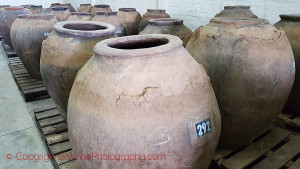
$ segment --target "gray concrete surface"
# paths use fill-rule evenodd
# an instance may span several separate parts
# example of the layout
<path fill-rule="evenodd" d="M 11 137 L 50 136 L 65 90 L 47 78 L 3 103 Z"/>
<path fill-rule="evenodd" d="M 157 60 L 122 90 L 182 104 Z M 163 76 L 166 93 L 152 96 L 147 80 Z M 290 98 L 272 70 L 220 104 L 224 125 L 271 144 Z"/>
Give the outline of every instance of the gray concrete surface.
<path fill-rule="evenodd" d="M 20 168 L 31 169 L 35 168 L 40 169 L 50 169 L 54 167 L 51 162 L 44 158 L 47 153 L 43 143 L 38 132 L 36 128 L 33 120 L 27 108 L 26 104 L 23 100 L 13 78 L 5 58 L 5 53 L 0 42 L 0 169 L 18 169 Z M 11 157 L 7 154 L 11 154 L 12 159 L 7 159 L 7 157 Z M 36 160 L 27 160 L 31 158 Z"/>

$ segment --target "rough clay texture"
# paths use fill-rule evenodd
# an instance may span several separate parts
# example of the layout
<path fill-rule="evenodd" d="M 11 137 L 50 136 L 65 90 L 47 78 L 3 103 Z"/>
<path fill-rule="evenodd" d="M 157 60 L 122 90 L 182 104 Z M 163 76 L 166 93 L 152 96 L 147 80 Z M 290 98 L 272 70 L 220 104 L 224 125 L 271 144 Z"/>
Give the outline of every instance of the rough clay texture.
<path fill-rule="evenodd" d="M 17 18 L 18 15 L 27 14 L 31 14 L 30 10 L 23 8 L 25 9 L 15 10 L 6 10 L 0 11 L 0 34 L 7 45 L 9 45 L 13 50 L 14 48 L 11 41 L 10 33 L 11 27 L 13 23 Z"/>
<path fill-rule="evenodd" d="M 77 12 L 91 12 L 92 8 L 93 8 L 92 5 L 88 4 L 89 5 L 80 5 L 77 10 Z"/>
<path fill-rule="evenodd" d="M 143 31 L 139 33 L 140 35 L 147 34 L 169 34 L 174 35 L 180 38 L 183 42 L 183 46 L 185 47 L 190 39 L 193 33 L 190 29 L 185 26 L 184 24 L 178 25 L 163 26 L 151 25 L 149 24 Z"/>
<path fill-rule="evenodd" d="M 229 9 L 225 9 L 223 10 L 219 13 L 215 15 L 215 17 L 219 17 L 236 18 L 258 18 L 250 9 L 242 8 L 231 8 Z"/>
<path fill-rule="evenodd" d="M 92 17 L 93 16 L 85 15 L 70 15 L 72 16 L 68 17 L 67 21 L 79 21 L 77 20 L 91 21 Z"/>
<path fill-rule="evenodd" d="M 45 40 L 49 35 L 52 31 L 53 27 L 54 24 L 58 22 L 56 19 L 52 18 L 53 19 L 25 19 L 19 27 L 16 34 L 16 38 L 15 43 L 16 47 L 15 48 L 17 55 L 18 55 L 31 76 L 37 79 L 41 79 L 40 68 L 40 60 L 42 45 L 43 40 Z"/>
<path fill-rule="evenodd" d="M 151 19 L 166 18 L 170 18 L 170 17 L 166 12 L 162 11 L 155 11 L 151 10 L 149 11 L 143 15 L 142 19 L 139 26 L 139 31 L 137 32 L 140 32 L 144 30 L 148 25 L 148 21 Z"/>
<path fill-rule="evenodd" d="M 22 26 L 22 22 L 26 19 L 24 18 L 17 18 L 13 23 L 11 27 L 10 34 L 12 45 L 15 50 L 16 37 L 16 34 L 18 29 L 21 24 Z"/>
<path fill-rule="evenodd" d="M 222 120 L 222 129 L 219 147 L 239 147 L 247 144 L 250 139 L 260 134 L 272 124 L 282 109 L 289 95 L 294 80 L 295 72 L 295 63 L 291 47 L 284 31 L 279 31 L 271 25 L 267 24 L 240 24 L 236 22 L 231 24 L 221 24 L 211 23 L 203 27 L 199 27 L 194 33 L 186 48 L 197 61 L 204 66 L 209 76 L 217 98 L 220 109 Z"/>
<path fill-rule="evenodd" d="M 96 15 L 92 18 L 92 22 L 93 21 L 103 22 L 114 26 L 115 28 L 115 33 L 118 37 L 122 36 L 126 36 L 127 34 L 127 27 L 123 20 L 119 17 L 116 15 Z"/>
<path fill-rule="evenodd" d="M 132 12 L 118 11 L 117 15 L 123 20 L 127 27 L 128 31 L 128 35 L 137 35 L 138 33 L 139 24 L 140 24 L 142 18 L 139 12 L 135 11 L 136 12 Z"/>
<path fill-rule="evenodd" d="M 281 29 L 285 30 L 286 33 L 293 50 L 295 60 L 296 68 L 296 74 L 294 84 L 291 93 L 284 109 L 284 111 L 290 113 L 299 114 L 300 112 L 300 102 L 299 104 L 300 98 L 300 31 L 299 33 L 300 28 L 300 24 L 299 20 L 297 21 L 286 20 L 282 20 L 280 21 L 274 25 L 277 29 Z"/>
<path fill-rule="evenodd" d="M 158 48 L 148 48 L 154 53 L 150 55 L 143 55 L 144 48 L 140 50 L 140 56 L 130 58 L 121 56 L 116 58 L 108 56 L 94 55 L 78 73 L 70 95 L 68 109 L 68 122 L 71 145 L 75 153 L 85 153 L 100 152 L 104 154 L 147 154 L 164 154 L 167 159 L 161 160 L 140 162 L 137 156 L 137 161 L 122 161 L 118 163 L 108 160 L 79 160 L 80 165 L 86 169 L 97 168 L 118 168 L 123 169 L 158 168 L 173 169 L 186 167 L 204 169 L 208 168 L 218 141 L 220 130 L 220 116 L 216 99 L 208 77 L 203 67 L 194 60 L 180 44 L 176 48 L 165 51 Z M 209 118 L 210 118 L 212 131 L 201 137 L 197 137 L 195 124 Z"/>
<path fill-rule="evenodd" d="M 112 11 L 110 7 L 105 8 L 101 8 L 93 7 L 91 10 L 92 17 L 93 16 L 95 16 L 97 11 L 107 12 L 111 12 Z"/>
<path fill-rule="evenodd" d="M 51 10 L 49 13 L 54 15 L 56 19 L 60 22 L 61 21 L 65 21 L 71 16 L 71 12 L 67 9 L 68 10 L 61 11 L 55 10 Z"/>
<path fill-rule="evenodd" d="M 59 109 L 62 115 L 66 120 L 67 105 L 70 91 L 72 86 L 78 70 L 88 61 L 93 54 L 93 48 L 96 43 L 112 36 L 96 37 L 84 37 L 78 36 L 64 35 L 53 31 L 47 39 L 43 41 L 42 48 L 40 67 L 42 78 L 45 85 L 49 94 L 56 104 Z"/>

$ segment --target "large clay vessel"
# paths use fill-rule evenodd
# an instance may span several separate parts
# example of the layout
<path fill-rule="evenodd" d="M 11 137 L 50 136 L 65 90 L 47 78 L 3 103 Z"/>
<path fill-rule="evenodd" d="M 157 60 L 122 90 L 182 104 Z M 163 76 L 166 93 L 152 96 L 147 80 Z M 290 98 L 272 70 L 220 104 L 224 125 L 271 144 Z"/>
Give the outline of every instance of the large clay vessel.
<path fill-rule="evenodd" d="M 67 7 L 59 6 L 55 7 L 52 7 L 52 11 L 51 9 L 50 13 L 53 14 L 58 21 L 65 21 L 71 16 L 71 12 L 69 11 Z"/>
<path fill-rule="evenodd" d="M 119 17 L 117 16 L 117 12 L 99 12 L 99 10 L 93 18 L 92 21 L 95 21 L 107 23 L 113 25 L 115 28 L 115 34 L 120 37 L 120 36 L 124 36 L 127 35 L 127 27 L 123 20 Z"/>
<path fill-rule="evenodd" d="M 35 14 L 42 13 L 44 9 L 42 6 L 43 5 L 35 5 L 31 6 L 30 8 L 28 8 L 31 12 Z"/>
<path fill-rule="evenodd" d="M 150 20 L 148 25 L 141 33 L 140 31 L 140 35 L 147 34 L 169 34 L 177 36 L 183 41 L 184 48 L 190 39 L 193 33 L 192 31 L 183 24 L 183 20 L 168 18 L 164 18 L 162 19 L 154 19 Z"/>
<path fill-rule="evenodd" d="M 30 10 L 26 9 L 23 7 L 18 7 L 12 6 L 14 7 L 6 7 L 4 11 L 0 12 L 0 35 L 2 35 L 2 37 L 7 45 L 9 45 L 13 50 L 13 46 L 11 41 L 10 34 L 11 27 L 14 21 L 17 19 L 18 15 L 27 14 L 31 14 Z"/>
<path fill-rule="evenodd" d="M 139 12 L 137 12 L 135 8 L 119 8 L 119 10 L 117 14 L 124 22 L 126 24 L 128 31 L 128 35 L 137 35 L 138 33 L 138 28 L 142 18 Z"/>
<path fill-rule="evenodd" d="M 147 27 L 149 20 L 153 19 L 164 18 L 170 18 L 170 17 L 165 11 L 167 10 L 161 9 L 149 9 L 148 8 L 147 13 L 144 14 L 140 23 L 139 28 L 139 32 L 143 31 L 145 27 L 146 28 Z"/>
<path fill-rule="evenodd" d="M 224 6 L 224 10 L 223 10 L 219 13 L 215 15 L 215 17 L 219 17 L 234 18 L 241 18 L 239 17 L 246 18 L 259 18 L 250 10 L 250 6 L 241 6 L 237 5 L 239 6 Z"/>
<path fill-rule="evenodd" d="M 30 15 L 27 15 L 25 19 L 20 24 L 16 34 L 15 49 L 17 54 L 20 58 L 24 65 L 27 70 L 32 77 L 37 79 L 41 79 L 40 70 L 40 58 L 42 45 L 42 41 L 46 39 L 49 36 L 54 24 L 58 22 L 52 14 L 34 14 Z"/>
<path fill-rule="evenodd" d="M 94 6 L 91 10 L 92 16 L 94 16 L 97 14 L 95 13 L 99 11 L 102 12 L 111 12 L 112 11 L 110 7 L 110 5 L 104 4 L 98 4 L 94 5 Z"/>
<path fill-rule="evenodd" d="M 68 17 L 67 21 L 78 21 L 76 20 L 90 21 L 92 18 L 91 13 L 87 12 L 72 12 L 70 17 Z"/>
<path fill-rule="evenodd" d="M 77 10 L 77 12 L 91 12 L 92 6 L 91 4 L 80 4 L 80 6 Z"/>
<path fill-rule="evenodd" d="M 286 33 L 293 50 L 295 60 L 296 70 L 296 74 L 294 84 L 291 93 L 283 111 L 289 113 L 300 114 L 300 31 L 299 33 L 300 27 L 300 15 L 280 15 L 281 20 L 274 25 L 277 29 L 281 29 L 285 30 Z"/>
<path fill-rule="evenodd" d="M 10 36 L 13 48 L 15 49 L 16 45 L 15 47 L 16 41 L 16 35 L 20 25 L 22 25 L 24 20 L 25 20 L 27 15 L 32 15 L 30 14 L 24 14 L 22 15 L 18 15 L 16 20 L 13 23 L 11 27 Z"/>
<path fill-rule="evenodd" d="M 54 25 L 54 30 L 47 39 L 43 41 L 41 57 L 41 72 L 42 78 L 48 91 L 50 95 L 54 100 L 62 116 L 66 119 L 67 105 L 70 91 L 72 86 L 78 70 L 88 61 L 93 54 L 93 48 L 96 43 L 107 38 L 114 37 L 114 27 L 108 24 L 98 22 L 86 21 L 63 21 L 65 22 L 60 22 Z"/>
<path fill-rule="evenodd" d="M 10 7 L 10 5 L 0 5 L 0 12 L 5 10 L 6 7 Z"/>
<path fill-rule="evenodd" d="M 139 154 L 143 157 L 136 156 L 136 161 L 131 162 L 124 160 L 118 162 L 111 160 L 79 160 L 80 165 L 85 169 L 100 168 L 107 169 L 111 168 L 120 169 L 146 169 L 153 168 L 178 169 L 183 167 L 207 169 L 213 156 L 219 137 L 221 128 L 219 111 L 216 99 L 208 77 L 202 65 L 198 64 L 187 51 L 183 48 L 181 40 L 177 36 L 152 34 L 154 35 L 140 35 L 109 39 L 98 43 L 94 48 L 95 54 L 79 72 L 76 78 L 70 95 L 68 107 L 68 124 L 72 151 L 77 154 L 90 154 L 94 152 L 101 152 L 101 154 L 110 154 L 123 156 Z M 149 154 L 162 155 L 161 160 L 141 162 L 145 154 L 146 161 Z M 199 124 L 207 125 L 208 132 L 204 135 L 200 134 L 205 130 L 198 131 Z"/>
<path fill-rule="evenodd" d="M 53 7 L 67 7 L 70 12 L 76 12 L 76 11 L 73 6 L 69 3 L 65 4 L 56 3 L 52 3 L 50 7 L 52 8 Z"/>
<path fill-rule="evenodd" d="M 274 26 L 270 25 L 268 21 L 264 19 L 248 18 L 216 18 L 211 20 L 209 24 L 203 27 L 200 27 L 195 31 L 186 48 L 197 61 L 204 66 L 209 76 L 217 98 L 220 109 L 222 120 L 222 129 L 220 141 L 220 147 L 240 147 L 246 145 L 250 139 L 260 134 L 272 124 L 282 109 L 289 95 L 294 80 L 295 72 L 295 64 L 291 46 L 284 31 L 277 30 Z"/>

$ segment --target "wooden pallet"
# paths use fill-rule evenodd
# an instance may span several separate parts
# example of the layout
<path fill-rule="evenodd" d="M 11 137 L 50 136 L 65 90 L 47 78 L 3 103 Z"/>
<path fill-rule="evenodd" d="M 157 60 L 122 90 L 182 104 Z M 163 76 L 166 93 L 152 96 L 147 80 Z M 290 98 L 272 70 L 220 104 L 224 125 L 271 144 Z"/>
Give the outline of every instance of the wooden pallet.
<path fill-rule="evenodd" d="M 68 131 L 66 122 L 59 113 L 55 105 L 50 103 L 49 105 L 43 106 L 33 109 L 37 126 L 42 136 L 43 141 L 44 141 L 47 148 L 48 153 L 52 155 L 51 161 L 56 169 L 81 169 L 77 160 L 73 160 L 71 151 L 72 149 L 70 144 L 69 139 Z M 71 155 L 65 158 L 66 154 Z M 59 158 L 60 153 L 62 156 L 62 158 Z"/>
<path fill-rule="evenodd" d="M 296 169 L 294 168 L 300 169 L 300 137 L 293 133 L 288 130 L 277 127 L 272 127 L 261 135 L 253 140 L 249 145 L 240 149 L 217 149 L 215 154 L 210 168 L 227 169 L 277 169 Z"/>
<path fill-rule="evenodd" d="M 287 128 L 295 131 L 300 132 L 300 114 L 291 114 L 281 113 L 278 118 L 275 122 L 275 125 L 283 128 Z"/>
<path fill-rule="evenodd" d="M 13 75 L 14 78 L 25 101 L 28 102 L 41 99 L 48 98 L 50 97 L 42 80 L 37 80 L 31 77 L 28 72 L 25 68 L 19 57 L 15 57 L 11 58 L 8 58 L 9 66 Z"/>
<path fill-rule="evenodd" d="M 11 47 L 7 45 L 2 39 L 1 37 L 2 44 L 6 53 L 6 54 L 8 58 L 17 57 L 16 52 L 14 50 L 10 48 Z"/>

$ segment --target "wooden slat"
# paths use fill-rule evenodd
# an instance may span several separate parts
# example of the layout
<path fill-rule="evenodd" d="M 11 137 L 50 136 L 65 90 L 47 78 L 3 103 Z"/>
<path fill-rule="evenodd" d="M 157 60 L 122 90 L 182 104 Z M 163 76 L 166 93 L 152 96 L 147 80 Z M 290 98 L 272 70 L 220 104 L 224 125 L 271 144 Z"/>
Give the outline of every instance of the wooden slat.
<path fill-rule="evenodd" d="M 26 94 L 33 93 L 42 91 L 46 91 L 46 87 L 40 87 L 38 88 L 30 89 L 22 91 L 25 93 L 23 94 Z"/>
<path fill-rule="evenodd" d="M 31 85 L 40 84 L 44 84 L 40 79 L 40 81 L 33 79 L 28 79 L 30 78 L 26 79 L 17 79 L 18 83 L 21 85 L 26 85 L 33 84 Z"/>
<path fill-rule="evenodd" d="M 50 146 L 49 145 L 52 154 L 56 154 L 61 153 L 66 151 L 71 150 L 71 145 L 69 141 L 61 143 L 60 143 Z"/>
<path fill-rule="evenodd" d="M 300 169 L 300 157 L 295 163 L 288 168 L 289 169 Z"/>
<path fill-rule="evenodd" d="M 57 109 L 54 109 L 50 110 L 44 111 L 40 113 L 36 113 L 35 115 L 37 119 L 37 120 L 41 120 L 42 119 L 51 117 L 59 115 L 59 113 Z"/>
<path fill-rule="evenodd" d="M 58 165 L 61 165 L 68 162 L 76 159 L 73 154 L 72 151 L 68 151 L 64 153 L 63 152 L 64 158 L 56 158 L 55 160 Z"/>
<path fill-rule="evenodd" d="M 291 133 L 287 131 L 280 128 L 275 128 L 273 131 L 251 145 L 247 147 L 243 150 L 239 152 L 223 162 L 222 161 L 222 165 L 230 169 L 241 169 L 245 167 L 268 151 L 289 135 Z"/>
<path fill-rule="evenodd" d="M 63 122 L 65 123 L 62 123 L 50 126 L 44 127 L 42 129 L 43 133 L 46 135 L 54 133 L 66 131 L 67 129 L 67 123 Z"/>
<path fill-rule="evenodd" d="M 300 116 L 297 117 L 291 120 L 291 123 L 300 127 Z"/>
<path fill-rule="evenodd" d="M 236 150 L 237 149 L 216 149 L 216 151 L 214 155 L 214 160 L 216 160 L 216 161 L 223 158 Z"/>
<path fill-rule="evenodd" d="M 80 165 L 79 165 L 78 161 L 74 160 L 72 161 L 59 166 L 59 169 L 81 169 Z"/>
<path fill-rule="evenodd" d="M 281 147 L 276 151 L 265 159 L 259 163 L 255 165 L 252 169 L 277 169 L 282 167 L 283 166 L 295 156 L 300 152 L 300 138 L 298 137 L 294 137 L 284 145 Z"/>
<path fill-rule="evenodd" d="M 36 107 L 32 110 L 36 113 L 40 112 L 45 111 L 56 108 L 56 107 L 55 103 L 49 103 L 47 104 L 42 106 Z"/>
<path fill-rule="evenodd" d="M 66 141 L 70 140 L 69 139 L 69 135 L 68 132 L 62 132 L 64 133 L 54 134 L 53 134 L 46 136 L 46 140 L 48 144 L 49 145 L 50 145 L 61 142 Z"/>
<path fill-rule="evenodd" d="M 64 122 L 64 118 L 63 120 L 62 116 L 58 115 L 60 116 L 56 116 L 54 117 L 48 118 L 41 120 L 38 121 L 41 126 L 42 127 L 43 127 L 56 124 L 59 123 Z"/>
<path fill-rule="evenodd" d="M 37 88 L 44 87 L 44 86 L 43 82 L 42 84 L 22 84 L 24 85 L 20 84 L 19 84 L 22 90 L 28 90 Z"/>

